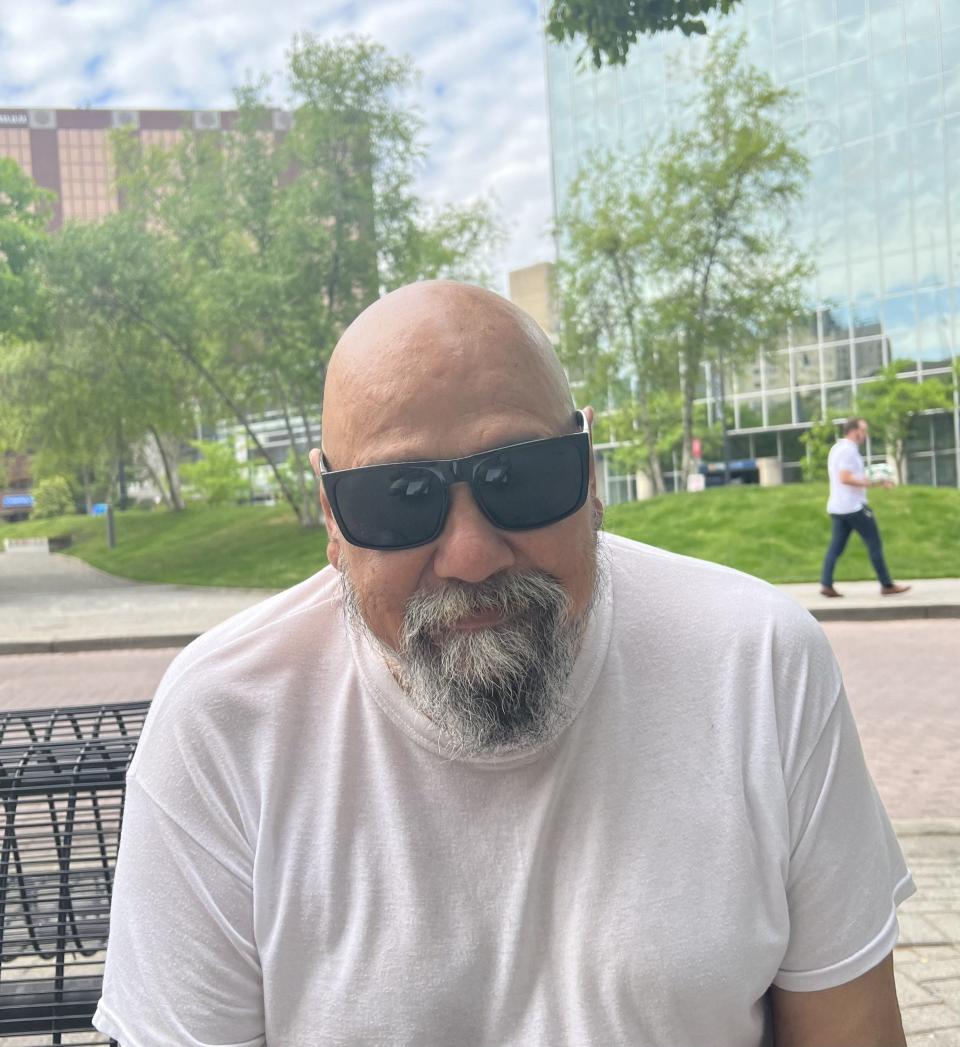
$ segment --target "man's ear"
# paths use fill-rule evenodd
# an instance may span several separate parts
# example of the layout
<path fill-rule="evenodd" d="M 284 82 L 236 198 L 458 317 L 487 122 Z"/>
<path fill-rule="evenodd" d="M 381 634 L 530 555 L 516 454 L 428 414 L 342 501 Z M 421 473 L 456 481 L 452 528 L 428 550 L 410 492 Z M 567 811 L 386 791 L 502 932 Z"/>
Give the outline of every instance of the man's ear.
<path fill-rule="evenodd" d="M 339 569 L 339 562 L 341 551 L 341 536 L 320 479 L 321 478 L 320 459 L 321 453 L 318 448 L 314 448 L 309 451 L 308 457 L 315 476 L 318 481 L 319 500 L 323 514 L 328 537 L 327 550 L 327 559 L 335 569 Z"/>
<path fill-rule="evenodd" d="M 594 459 L 592 430 L 595 415 L 592 406 L 587 405 L 582 412 L 586 422 L 590 440 L 589 475 L 589 491 L 592 502 L 596 529 L 599 530 L 602 523 L 604 509 L 601 500 L 597 497 L 595 458 Z"/>

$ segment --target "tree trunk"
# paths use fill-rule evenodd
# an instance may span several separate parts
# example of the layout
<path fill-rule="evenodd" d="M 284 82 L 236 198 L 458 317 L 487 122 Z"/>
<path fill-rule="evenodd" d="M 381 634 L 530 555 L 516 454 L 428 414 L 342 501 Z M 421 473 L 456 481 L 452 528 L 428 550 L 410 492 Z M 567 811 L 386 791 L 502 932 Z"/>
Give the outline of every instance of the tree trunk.
<path fill-rule="evenodd" d="M 239 405 L 197 356 L 191 348 L 161 325 L 149 319 L 134 307 L 114 299 L 114 303 L 143 327 L 154 332 L 170 345 L 172 349 L 196 370 L 228 408 L 240 424 L 256 448 L 262 455 L 271 469 L 281 492 L 302 525 L 303 521 L 301 508 L 277 466 L 270 458 L 245 413 Z"/>
<path fill-rule="evenodd" d="M 656 435 L 651 421 L 645 389 L 641 389 L 638 396 L 639 420 L 646 450 L 647 466 L 646 472 L 653 486 L 655 495 L 665 494 L 665 486 L 662 471 L 656 449 Z"/>
<path fill-rule="evenodd" d="M 285 394 L 278 380 L 277 385 L 285 425 L 296 472 L 296 481 L 300 502 L 300 511 L 298 515 L 301 526 L 306 529 L 317 526 L 317 509 L 315 500 L 309 494 L 304 477 L 304 464 L 300 453 L 296 445 L 295 436 Z"/>
<path fill-rule="evenodd" d="M 92 514 L 93 502 L 90 485 L 89 467 L 85 464 L 81 470 L 81 475 L 84 494 L 85 508 L 87 515 Z"/>
<path fill-rule="evenodd" d="M 163 467 L 167 482 L 167 493 L 164 499 L 171 511 L 180 511 L 184 509 L 184 505 L 175 463 L 171 463 L 170 458 L 164 446 L 162 438 L 155 427 L 151 425 L 149 430 L 154 439 Z M 161 492 L 165 491 L 163 485 L 159 484 Z"/>
<path fill-rule="evenodd" d="M 686 354 L 681 352 L 682 369 L 681 390 L 682 420 L 682 441 L 681 470 L 682 480 L 684 485 L 688 476 L 692 474 L 693 468 L 692 442 L 693 438 L 693 406 L 695 389 L 691 376 L 691 368 L 687 365 Z"/>

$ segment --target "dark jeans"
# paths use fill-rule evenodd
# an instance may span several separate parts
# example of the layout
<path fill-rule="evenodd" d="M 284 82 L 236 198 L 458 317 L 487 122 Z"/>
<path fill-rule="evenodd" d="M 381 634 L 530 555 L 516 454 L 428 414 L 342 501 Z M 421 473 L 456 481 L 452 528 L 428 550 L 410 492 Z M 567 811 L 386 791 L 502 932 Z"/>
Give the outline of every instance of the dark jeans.
<path fill-rule="evenodd" d="M 837 561 L 846 547 L 851 531 L 856 531 L 862 538 L 867 548 L 870 559 L 881 585 L 886 586 L 893 584 L 890 574 L 884 559 L 880 534 L 872 510 L 866 506 L 857 512 L 839 515 L 831 513 L 832 527 L 832 538 L 824 560 L 821 577 L 821 584 L 828 587 L 832 586 L 834 569 Z"/>

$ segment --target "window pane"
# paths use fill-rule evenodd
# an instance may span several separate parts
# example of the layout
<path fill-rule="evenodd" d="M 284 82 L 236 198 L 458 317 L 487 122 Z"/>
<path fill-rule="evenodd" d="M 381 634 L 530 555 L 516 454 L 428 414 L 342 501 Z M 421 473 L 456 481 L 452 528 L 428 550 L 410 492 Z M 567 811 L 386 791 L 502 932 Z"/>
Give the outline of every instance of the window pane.
<path fill-rule="evenodd" d="M 767 403 L 768 425 L 783 425 L 792 423 L 792 415 L 790 403 L 790 398 L 786 395 L 767 396 Z"/>
<path fill-rule="evenodd" d="M 853 395 L 851 386 L 847 385 L 828 387 L 826 391 L 828 417 L 844 415 L 852 409 L 853 401 Z"/>
<path fill-rule="evenodd" d="M 805 450 L 800 442 L 800 435 L 803 430 L 787 430 L 780 432 L 780 436 L 783 460 L 786 462 L 797 462 L 801 460 L 805 457 Z"/>
<path fill-rule="evenodd" d="M 938 454 L 936 457 L 936 481 L 938 486 L 942 486 L 957 487 L 957 472 L 956 455 L 952 452 L 948 454 Z"/>
<path fill-rule="evenodd" d="M 880 339 L 872 339 L 868 341 L 856 343 L 854 347 L 856 362 L 856 373 L 858 378 L 867 378 L 878 374 L 883 365 L 882 358 L 882 343 Z"/>
<path fill-rule="evenodd" d="M 819 390 L 806 389 L 796 392 L 796 421 L 801 422 L 807 422 L 813 420 L 821 414 L 821 402 Z"/>
<path fill-rule="evenodd" d="M 869 36 L 866 20 L 853 18 L 855 19 L 841 23 L 838 27 L 838 58 L 840 62 L 852 61 L 867 58 L 869 51 Z M 842 4 L 844 0 L 839 0 Z"/>
<path fill-rule="evenodd" d="M 763 364 L 766 389 L 786 388 L 789 386 L 789 363 L 788 354 L 783 352 L 774 353 L 770 358 L 764 360 Z"/>
<path fill-rule="evenodd" d="M 755 434 L 753 438 L 754 454 L 757 457 L 775 457 L 778 453 L 777 437 L 776 433 L 770 432 Z"/>
<path fill-rule="evenodd" d="M 941 451 L 954 448 L 955 442 L 954 418 L 952 412 L 945 412 L 931 416 L 934 444 L 935 448 Z"/>
<path fill-rule="evenodd" d="M 916 416 L 911 420 L 905 444 L 907 452 L 928 451 L 933 447 L 930 420 L 928 416 Z"/>
<path fill-rule="evenodd" d="M 804 385 L 817 383 L 821 380 L 820 359 L 818 351 L 814 345 L 794 352 L 794 385 Z"/>
<path fill-rule="evenodd" d="M 751 398 L 749 399 L 743 399 L 738 402 L 739 410 L 739 428 L 748 428 L 759 427 L 763 424 L 760 398 Z"/>
<path fill-rule="evenodd" d="M 932 485 L 933 481 L 932 466 L 932 459 L 928 456 L 923 457 L 913 456 L 909 456 L 907 462 L 907 480 L 910 484 L 919 485 Z"/>
<path fill-rule="evenodd" d="M 837 346 L 824 346 L 823 351 L 823 375 L 826 382 L 833 382 L 849 380 L 851 376 L 849 345 L 844 344 Z"/>

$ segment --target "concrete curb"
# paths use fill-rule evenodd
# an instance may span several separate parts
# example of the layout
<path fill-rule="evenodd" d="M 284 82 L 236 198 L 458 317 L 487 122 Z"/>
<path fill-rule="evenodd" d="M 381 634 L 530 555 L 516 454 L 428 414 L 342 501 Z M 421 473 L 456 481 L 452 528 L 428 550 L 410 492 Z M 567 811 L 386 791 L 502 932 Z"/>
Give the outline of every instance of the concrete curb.
<path fill-rule="evenodd" d="M 58 638 L 0 642 L 0 657 L 8 655 L 60 653 L 115 650 L 150 649 L 185 646 L 198 637 L 204 630 L 185 633 L 173 633 L 138 636 L 130 635 Z M 960 604 L 936 604 L 926 605 L 893 604 L 880 606 L 819 607 L 806 609 L 820 622 L 849 621 L 853 622 L 960 618 Z M 272 595 L 272 591 L 263 591 L 265 596 Z M 248 592 L 261 592 L 261 590 L 244 590 Z"/>
<path fill-rule="evenodd" d="M 143 636 L 128 636 L 71 638 L 0 643 L 0 656 L 30 654 L 69 653 L 88 651 L 147 649 L 183 647 L 195 640 L 200 634 L 195 632 L 187 634 L 174 634 Z"/>
<path fill-rule="evenodd" d="M 808 607 L 809 612 L 819 621 L 878 621 L 928 619 L 960 618 L 960 605 L 952 604 L 938 604 L 928 605 L 893 604 L 884 606 L 816 607 Z"/>
<path fill-rule="evenodd" d="M 960 835 L 960 818 L 925 818 L 921 819 L 892 819 L 894 830 L 898 836 L 945 836 Z"/>

